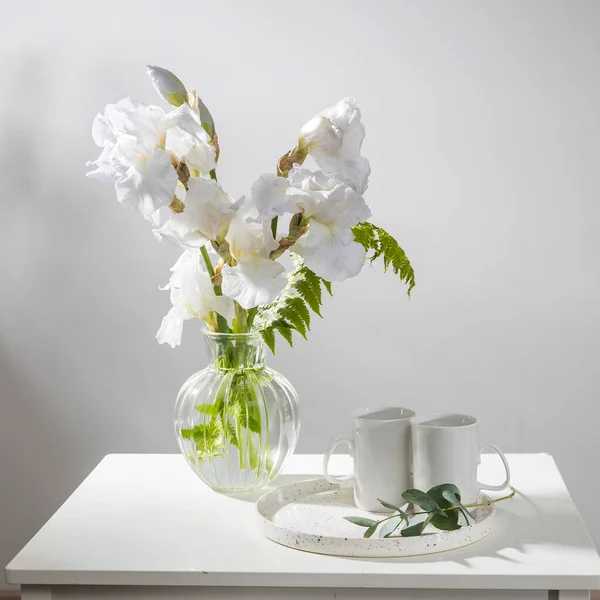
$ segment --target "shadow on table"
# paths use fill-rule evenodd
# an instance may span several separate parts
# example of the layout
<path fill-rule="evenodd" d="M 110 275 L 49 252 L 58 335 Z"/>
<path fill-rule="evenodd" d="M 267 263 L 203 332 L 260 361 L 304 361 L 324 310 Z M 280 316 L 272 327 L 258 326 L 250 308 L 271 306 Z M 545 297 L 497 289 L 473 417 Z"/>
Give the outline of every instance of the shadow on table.
<path fill-rule="evenodd" d="M 565 553 L 574 548 L 582 547 L 580 540 L 586 537 L 581 535 L 583 525 L 578 515 L 568 511 L 569 506 L 559 499 L 551 504 L 548 498 L 544 498 L 543 513 L 532 498 L 516 490 L 516 498 L 498 504 L 496 508 L 496 519 L 492 533 L 483 540 L 466 547 L 440 553 L 410 557 L 384 558 L 344 557 L 332 556 L 332 560 L 403 563 L 428 563 L 451 562 L 469 567 L 471 559 L 486 557 L 500 559 L 510 563 L 521 564 L 520 557 L 528 555 L 528 548 L 540 542 L 541 537 L 545 545 L 554 545 L 565 548 Z M 313 474 L 294 474 L 279 477 L 275 484 L 264 490 L 232 496 L 253 503 L 264 493 L 281 486 L 317 478 Z"/>
<path fill-rule="evenodd" d="M 309 474 L 288 474 L 280 475 L 271 485 L 257 490 L 253 490 L 246 492 L 220 492 L 224 495 L 240 500 L 254 503 L 262 496 L 267 493 L 282 486 L 301 482 L 314 479 L 321 479 L 321 477 L 317 476 L 313 473 Z"/>
<path fill-rule="evenodd" d="M 540 532 L 543 536 L 543 543 L 564 547 L 566 554 L 571 548 L 584 547 L 580 544 L 582 524 L 578 514 L 566 513 L 564 503 L 558 501 L 548 510 L 548 499 L 545 500 L 545 512 L 541 511 L 532 499 L 517 490 L 516 499 L 497 505 L 496 519 L 492 533 L 484 539 L 469 546 L 450 551 L 411 557 L 385 558 L 355 558 L 347 557 L 342 560 L 377 562 L 426 563 L 452 562 L 470 567 L 470 559 L 486 557 L 504 560 L 511 563 L 520 564 L 519 557 L 528 554 L 528 548 L 540 542 Z"/>
<path fill-rule="evenodd" d="M 544 544 L 564 547 L 566 554 L 571 548 L 583 547 L 580 542 L 583 525 L 578 515 L 568 512 L 568 507 L 560 499 L 551 504 L 547 497 L 544 501 L 543 513 L 532 498 L 516 490 L 516 498 L 498 504 L 496 508 L 496 519 L 492 533 L 484 539 L 467 547 L 435 554 L 396 558 L 330 557 L 338 560 L 368 562 L 427 563 L 452 562 L 469 567 L 471 559 L 486 557 L 494 558 L 517 564 L 521 562 L 519 558 L 526 555 L 530 546 L 537 544 L 542 536 Z M 241 494 L 226 494 L 242 501 L 255 502 L 265 493 L 282 486 L 318 478 L 313 474 L 294 474 L 282 475 L 270 487 Z"/>

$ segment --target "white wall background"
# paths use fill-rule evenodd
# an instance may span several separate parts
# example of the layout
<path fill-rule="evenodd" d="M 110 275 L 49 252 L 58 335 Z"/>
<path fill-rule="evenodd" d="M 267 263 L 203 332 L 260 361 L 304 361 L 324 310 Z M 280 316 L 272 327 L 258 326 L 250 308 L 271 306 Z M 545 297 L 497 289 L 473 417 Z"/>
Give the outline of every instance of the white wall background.
<path fill-rule="evenodd" d="M 245 193 L 258 174 L 273 170 L 276 159 L 294 144 L 297 130 L 312 114 L 348 94 L 359 98 L 368 132 L 364 148 L 374 170 L 367 196 L 376 221 L 398 236 L 416 268 L 418 283 L 410 302 L 393 277 L 366 267 L 359 278 L 335 287 L 335 298 L 326 302 L 324 320 L 315 321 L 310 343 L 299 342 L 293 352 L 284 348 L 271 362 L 295 383 L 302 399 L 303 429 L 299 452 L 321 452 L 332 435 L 345 433 L 349 408 L 395 402 L 422 411 L 457 410 L 482 417 L 482 441 L 494 440 L 509 452 L 551 452 L 557 461 L 596 542 L 600 542 L 600 519 L 593 491 L 598 489 L 600 290 L 597 232 L 600 214 L 600 2 L 577 0 L 302 1 L 68 2 L 0 2 L 0 565 L 6 564 L 107 452 L 176 452 L 171 422 L 173 399 L 185 377 L 205 365 L 199 324 L 187 325 L 181 349 L 158 346 L 153 337 L 169 305 L 167 293 L 158 291 L 179 251 L 154 239 L 147 222 L 118 205 L 111 188 L 84 177 L 85 161 L 98 155 L 89 135 L 92 118 L 106 103 L 128 95 L 159 104 L 144 69 L 146 62 L 167 66 L 202 95 L 216 118 L 222 149 L 220 180 L 232 194 Z"/>

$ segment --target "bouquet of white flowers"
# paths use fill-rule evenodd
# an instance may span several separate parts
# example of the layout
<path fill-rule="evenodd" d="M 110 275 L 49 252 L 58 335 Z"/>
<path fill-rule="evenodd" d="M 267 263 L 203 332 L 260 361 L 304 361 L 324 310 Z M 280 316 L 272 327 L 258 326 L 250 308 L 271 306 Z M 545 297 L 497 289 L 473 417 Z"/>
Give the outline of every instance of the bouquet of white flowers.
<path fill-rule="evenodd" d="M 265 367 L 255 340 L 259 335 L 274 353 L 277 333 L 291 345 L 294 330 L 305 337 L 310 326 L 310 310 L 320 316 L 323 290 L 331 294 L 333 283 L 358 275 L 366 261 L 381 258 L 385 270 L 391 269 L 408 287 L 409 294 L 415 283 L 413 270 L 403 250 L 389 233 L 367 221 L 372 214 L 363 197 L 370 173 L 369 161 L 360 154 L 365 133 L 357 100 L 346 98 L 309 120 L 300 130 L 296 145 L 277 161 L 275 172 L 263 174 L 253 183 L 249 196 L 235 200 L 225 192 L 216 175 L 221 150 L 213 118 L 203 101 L 171 72 L 151 65 L 147 70 L 160 96 L 172 106 L 171 112 L 127 98 L 108 106 L 93 119 L 92 138 L 102 150 L 89 176 L 114 183 L 118 202 L 140 212 L 153 225 L 156 238 L 170 240 L 184 248 L 167 285 L 172 305 L 157 334 L 158 342 L 179 346 L 184 321 L 194 318 L 204 320 L 215 344 L 211 379 L 202 372 L 191 377 L 179 393 L 176 424 L 181 449 L 195 471 L 213 487 L 236 489 L 265 484 L 277 474 L 297 441 L 297 426 L 286 428 L 285 422 L 294 421 L 296 396 L 286 379 Z M 226 477 L 213 478 L 218 469 L 211 465 L 210 474 L 202 469 L 205 462 L 229 458 L 235 452 L 241 471 L 256 471 L 250 479 L 231 480 L 232 468 L 225 467 Z M 273 414 L 280 412 L 280 428 Z M 306 168 L 305 161 L 312 162 L 315 168 Z"/>
<path fill-rule="evenodd" d="M 179 345 L 185 319 L 201 318 L 211 331 L 228 332 L 259 330 L 273 352 L 277 331 L 291 344 L 293 329 L 305 337 L 310 324 L 309 308 L 320 315 L 322 286 L 331 294 L 331 282 L 340 282 L 359 273 L 367 259 L 383 258 L 385 269 L 390 268 L 408 285 L 409 295 L 414 283 L 414 274 L 406 255 L 389 233 L 367 221 L 372 214 L 363 197 L 368 185 L 370 165 L 360 153 L 365 131 L 357 101 L 348 97 L 309 120 L 301 129 L 296 146 L 280 158 L 275 173 L 262 174 L 253 184 L 249 196 L 233 200 L 218 183 L 216 169 L 221 152 L 213 118 L 195 91 L 189 91 L 172 72 L 150 65 L 147 70 L 159 94 L 174 107 L 171 112 L 127 98 L 109 106 L 93 120 L 92 137 L 102 151 L 88 176 L 114 182 L 118 202 L 138 211 L 153 224 L 156 237 L 173 240 L 184 248 L 165 289 L 170 290 L 172 307 L 157 333 L 158 342 Z M 280 259 L 288 252 L 292 257 L 292 268 L 287 271 Z M 309 155 L 320 170 L 310 170 L 302 166 Z"/>

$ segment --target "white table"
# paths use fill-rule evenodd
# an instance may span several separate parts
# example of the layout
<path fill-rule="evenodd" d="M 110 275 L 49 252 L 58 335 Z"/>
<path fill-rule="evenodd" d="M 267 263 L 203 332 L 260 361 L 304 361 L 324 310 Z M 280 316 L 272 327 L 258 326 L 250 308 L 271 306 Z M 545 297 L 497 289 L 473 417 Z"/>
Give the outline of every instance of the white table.
<path fill-rule="evenodd" d="M 600 589 L 600 560 L 551 455 L 508 455 L 515 487 L 523 494 L 497 505 L 497 529 L 484 541 L 456 551 L 421 557 L 397 559 L 356 559 L 310 554 L 277 545 L 261 536 L 252 499 L 241 500 L 216 494 L 198 480 L 179 455 L 108 455 L 6 568 L 7 582 L 22 585 L 23 600 L 234 599 L 323 599 L 360 600 L 370 598 L 460 599 L 553 598 L 580 600 L 588 597 L 588 590 Z M 296 455 L 291 460 L 282 481 L 319 473 L 321 455 Z M 485 455 L 481 471 L 487 482 L 503 478 L 497 457 Z M 347 456 L 338 456 L 333 468 L 341 471 L 350 465 Z"/>

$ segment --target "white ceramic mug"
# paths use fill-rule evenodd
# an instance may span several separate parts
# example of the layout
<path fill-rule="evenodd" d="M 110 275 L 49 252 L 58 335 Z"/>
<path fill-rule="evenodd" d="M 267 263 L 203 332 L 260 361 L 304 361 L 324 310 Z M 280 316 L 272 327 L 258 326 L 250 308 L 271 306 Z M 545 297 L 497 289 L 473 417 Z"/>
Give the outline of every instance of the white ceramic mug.
<path fill-rule="evenodd" d="M 324 477 L 331 483 L 354 482 L 354 497 L 356 506 L 361 509 L 373 512 L 392 512 L 379 503 L 379 499 L 398 505 L 405 504 L 401 494 L 411 487 L 410 450 L 411 428 L 410 420 L 416 414 L 411 410 L 399 407 L 386 407 L 374 409 L 363 409 L 352 413 L 352 438 L 338 438 L 333 441 L 325 454 L 323 466 Z M 329 474 L 329 460 L 336 446 L 341 443 L 348 444 L 354 463 L 353 473 L 345 476 L 333 476 Z"/>
<path fill-rule="evenodd" d="M 475 503 L 480 490 L 502 490 L 508 486 L 510 481 L 510 470 L 505 456 L 497 446 L 489 444 L 478 446 L 477 438 L 478 420 L 474 417 L 467 415 L 451 413 L 412 418 L 412 448 L 413 484 L 415 488 L 426 491 L 435 486 L 445 483 L 455 484 L 461 493 L 462 504 Z M 477 469 L 481 459 L 481 453 L 486 447 L 496 451 L 503 463 L 506 473 L 506 480 L 501 485 L 485 484 L 477 481 Z"/>

